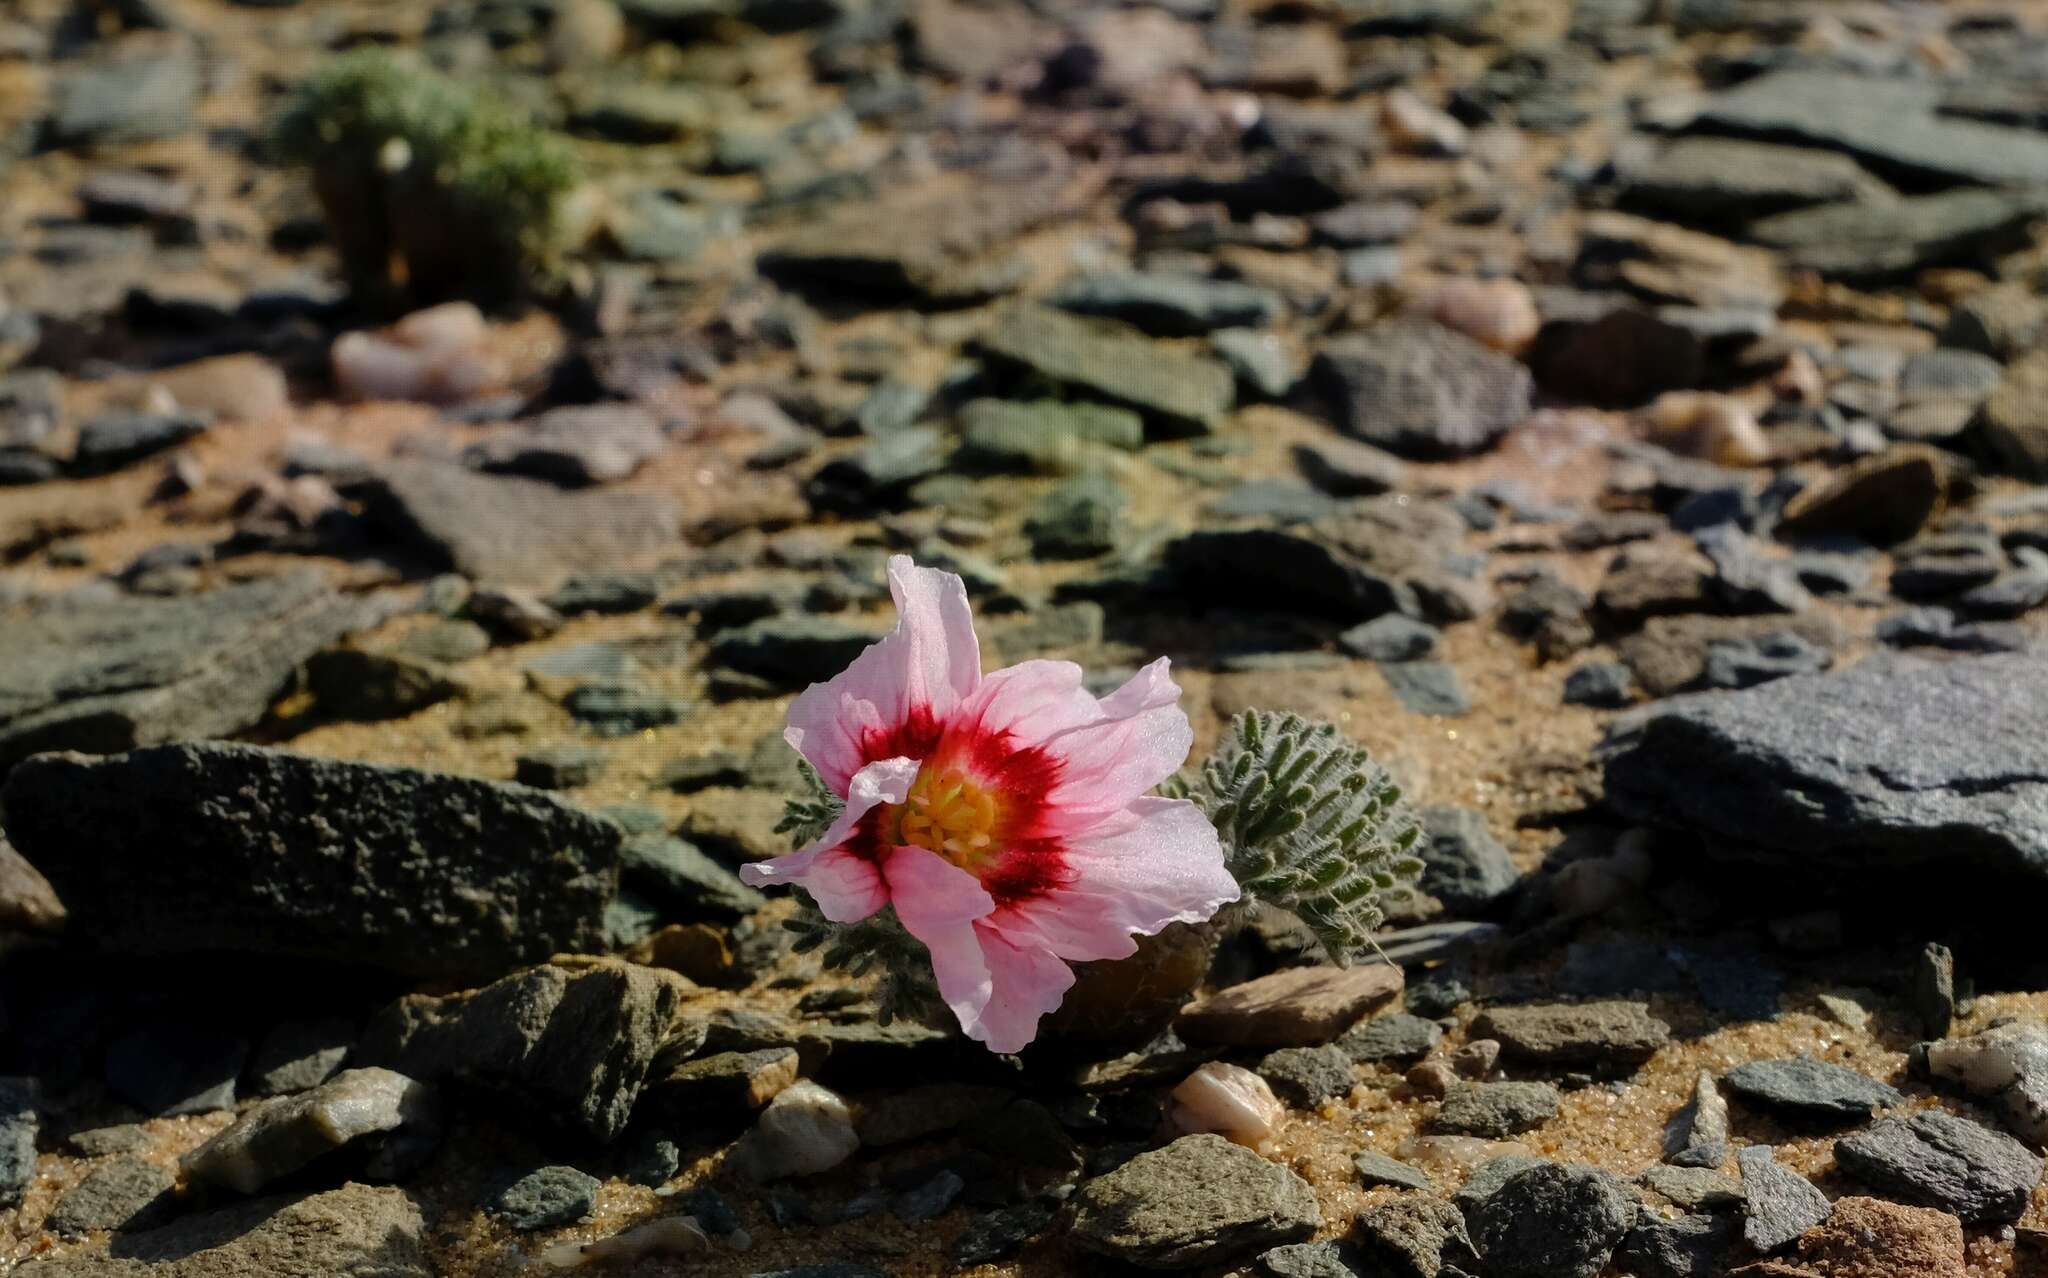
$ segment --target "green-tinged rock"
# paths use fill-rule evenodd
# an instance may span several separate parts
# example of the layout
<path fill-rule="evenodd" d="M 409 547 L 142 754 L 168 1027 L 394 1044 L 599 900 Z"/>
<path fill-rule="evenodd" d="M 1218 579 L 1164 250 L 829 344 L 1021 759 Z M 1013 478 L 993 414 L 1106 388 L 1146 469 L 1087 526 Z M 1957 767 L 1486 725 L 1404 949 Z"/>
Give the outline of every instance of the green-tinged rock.
<path fill-rule="evenodd" d="M 1042 400 L 1025 403 L 988 399 L 972 400 L 961 413 L 962 431 L 967 454 L 975 463 L 997 469 L 1047 474 L 1070 473 L 1087 465 L 1090 454 L 1099 448 L 1134 450 L 1143 444 L 1143 425 L 1136 413 L 1103 405 Z"/>
<path fill-rule="evenodd" d="M 1011 310 L 979 342 L 987 356 L 1026 369 L 1063 386 L 1131 408 L 1164 429 L 1177 433 L 1208 433 L 1234 403 L 1235 380 L 1230 370 L 1219 362 L 1154 341 L 1136 329 L 1111 321 L 1087 319 L 1042 306 L 1024 305 Z"/>

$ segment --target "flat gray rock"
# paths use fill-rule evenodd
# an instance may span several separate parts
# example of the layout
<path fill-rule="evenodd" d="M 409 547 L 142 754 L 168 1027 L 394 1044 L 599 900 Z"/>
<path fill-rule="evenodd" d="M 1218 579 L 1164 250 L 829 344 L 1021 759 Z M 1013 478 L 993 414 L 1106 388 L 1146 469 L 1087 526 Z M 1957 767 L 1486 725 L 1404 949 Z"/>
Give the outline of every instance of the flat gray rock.
<path fill-rule="evenodd" d="M 2010 192 L 1966 189 L 1881 203 L 1858 202 L 1822 206 L 1779 214 L 1750 224 L 1748 234 L 1757 241 L 1784 251 L 1790 264 L 1831 277 L 1862 281 L 1878 281 L 1930 266 L 1975 261 L 2002 253 L 2023 239 L 2025 227 L 2040 215 L 2041 202 L 2036 198 Z"/>
<path fill-rule="evenodd" d="M 462 466 L 432 461 L 396 461 L 385 464 L 348 491 L 364 500 L 364 513 L 381 536 L 422 557 L 432 566 L 496 585 L 551 588 L 573 573 L 624 568 L 679 552 L 682 511 L 666 494 L 630 492 L 572 492 L 536 479 L 482 474 Z"/>
<path fill-rule="evenodd" d="M 1226 1265 L 1279 1245 L 1305 1241 L 1323 1224 L 1313 1191 L 1295 1173 L 1217 1135 L 1192 1135 L 1134 1158 L 1116 1170 L 1084 1183 L 1076 1195 L 1072 1239 L 1086 1250 L 1149 1269 L 1174 1270 Z"/>
<path fill-rule="evenodd" d="M 1880 1190 L 1886 1197 L 1951 1213 L 1967 1223 L 2015 1221 L 2024 1213 L 2043 1172 L 2043 1160 L 2016 1138 L 1942 1111 L 1926 1111 L 1907 1118 L 1887 1117 L 1835 1143 L 1836 1162 L 1846 1174 Z"/>
<path fill-rule="evenodd" d="M 1368 1150 L 1355 1155 L 1353 1161 L 1361 1184 L 1369 1188 L 1380 1186 L 1391 1186 L 1433 1192 L 1433 1182 L 1424 1172 L 1396 1159 L 1376 1151 Z"/>
<path fill-rule="evenodd" d="M 119 1257 L 84 1257 L 31 1261 L 15 1271 L 17 1278 L 436 1278 L 424 1248 L 424 1225 L 418 1205 L 400 1190 L 351 1184 L 329 1192 L 297 1198 L 269 1198 L 185 1218 L 163 1227 L 123 1238 Z"/>
<path fill-rule="evenodd" d="M 1972 864 L 2041 881 L 2048 878 L 2048 735 L 2048 655 L 2002 654 L 1937 663 L 1896 656 L 1875 656 L 1842 673 L 1791 677 L 1742 692 L 1676 698 L 1628 716 L 1614 726 L 1603 745 L 1607 802 L 1628 820 L 1698 832 L 1709 852 L 1732 841 L 1741 855 L 1819 874 L 1941 864 L 1947 872 Z"/>
<path fill-rule="evenodd" d="M 1943 88 L 1937 80 L 1866 77 L 1829 71 L 1793 70 L 1757 77 L 1713 98 L 1699 120 L 1713 129 L 1776 141 L 1795 141 L 1846 152 L 1883 173 L 1906 178 L 1991 185 L 2048 182 L 2048 139 L 2036 132 L 1935 115 Z"/>
<path fill-rule="evenodd" d="M 301 571 L 196 595 L 166 598 L 130 597 L 107 601 L 58 603 L 5 623 L 7 659 L 0 663 L 0 772 L 38 751 L 72 749 L 109 753 L 179 739 L 233 735 L 259 722 L 305 660 L 349 632 L 373 623 L 383 609 L 373 602 L 335 593 L 317 571 Z"/>
<path fill-rule="evenodd" d="M 1670 1040 L 1670 1026 L 1650 1014 L 1646 1004 L 1616 1001 L 1579 1004 L 1534 1005 L 1488 1009 L 1475 1019 L 1470 1030 L 1472 1037 L 1498 1039 L 1509 1058 L 1557 1068 L 1582 1068 L 1606 1071 L 1629 1070 L 1643 1063 Z"/>
<path fill-rule="evenodd" d="M 1900 1104 L 1905 1099 L 1896 1089 L 1848 1068 L 1805 1056 L 1745 1063 L 1729 1071 L 1723 1081 L 1729 1089 L 1748 1103 L 1791 1117 L 1818 1120 L 1843 1120 L 1869 1118 L 1880 1107 Z"/>
<path fill-rule="evenodd" d="M 1824 1194 L 1802 1176 L 1775 1163 L 1771 1146 L 1751 1145 L 1737 1152 L 1744 1188 L 1744 1238 L 1758 1252 L 1769 1252 L 1788 1245 L 1809 1229 L 1826 1221 L 1832 1213 L 1832 1206 Z"/>
<path fill-rule="evenodd" d="M 1406 1013 L 1390 1013 L 1361 1023 L 1336 1040 L 1335 1046 L 1344 1049 L 1355 1063 L 1375 1063 L 1416 1060 L 1428 1054 L 1441 1041 L 1444 1031 L 1436 1022 Z"/>
<path fill-rule="evenodd" d="M 48 877 L 71 912 L 72 924 L 105 948 L 133 954 L 233 952 L 359 965 L 421 975 L 487 977 L 555 953 L 597 946 L 605 907 L 616 893 L 621 832 L 616 825 L 529 788 L 404 768 L 339 761 L 244 745 L 213 742 L 151 747 L 101 761 L 76 754 L 40 755 L 15 767 L 2 792 L 9 840 Z"/>
<path fill-rule="evenodd" d="M 1153 341 L 1137 330 L 1116 322 L 1080 317 L 1046 307 L 1029 305 L 1010 310 L 980 341 L 981 350 L 993 359 L 1023 368 L 1088 395 L 1126 406 L 1168 429 L 1182 433 L 1207 433 L 1229 409 L 1235 399 L 1235 377 L 1222 363 Z"/>
<path fill-rule="evenodd" d="M 1534 1129 L 1557 1115 L 1560 1101 L 1557 1089 L 1549 1083 L 1525 1081 L 1466 1083 L 1451 1088 L 1433 1122 L 1434 1130 L 1449 1134 L 1501 1140 Z"/>

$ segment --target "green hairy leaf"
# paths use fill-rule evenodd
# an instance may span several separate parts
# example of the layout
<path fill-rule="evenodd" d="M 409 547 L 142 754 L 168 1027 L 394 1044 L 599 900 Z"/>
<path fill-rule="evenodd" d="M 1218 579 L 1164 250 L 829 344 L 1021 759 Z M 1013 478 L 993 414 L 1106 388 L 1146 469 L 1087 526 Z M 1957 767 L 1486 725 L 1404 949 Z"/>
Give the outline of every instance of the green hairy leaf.
<path fill-rule="evenodd" d="M 1409 854 L 1420 834 L 1419 822 L 1384 769 L 1330 724 L 1292 715 L 1250 710 L 1231 721 L 1221 745 L 1200 768 L 1162 788 L 1162 793 L 1195 801 L 1218 828 L 1229 868 L 1251 900 L 1262 900 L 1295 914 L 1313 930 L 1335 962 L 1348 962 L 1371 950 L 1389 896 L 1411 890 L 1422 864 Z"/>

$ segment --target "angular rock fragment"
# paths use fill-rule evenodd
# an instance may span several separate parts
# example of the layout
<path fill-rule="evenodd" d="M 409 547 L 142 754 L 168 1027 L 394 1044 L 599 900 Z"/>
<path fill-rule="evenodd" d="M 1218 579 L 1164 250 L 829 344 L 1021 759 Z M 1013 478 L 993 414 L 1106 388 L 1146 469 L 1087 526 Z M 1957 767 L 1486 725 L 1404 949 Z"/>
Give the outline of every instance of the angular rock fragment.
<path fill-rule="evenodd" d="M 654 1061 L 678 1030 L 678 1012 L 691 986 L 676 974 L 607 959 L 574 967 L 550 965 L 528 969 L 483 988 L 446 997 L 408 996 L 384 1011 L 367 1027 L 357 1057 L 415 1078 L 471 1084 L 519 1104 L 538 1122 L 605 1142 L 622 1132 Z"/>

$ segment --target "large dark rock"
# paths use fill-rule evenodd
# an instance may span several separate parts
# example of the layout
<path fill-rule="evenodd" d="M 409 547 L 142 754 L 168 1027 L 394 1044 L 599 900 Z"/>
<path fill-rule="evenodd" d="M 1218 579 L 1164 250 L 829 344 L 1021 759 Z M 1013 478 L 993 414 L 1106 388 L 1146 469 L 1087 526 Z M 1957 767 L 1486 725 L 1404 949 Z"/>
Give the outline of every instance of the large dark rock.
<path fill-rule="evenodd" d="M 54 605 L 4 624 L 6 657 L 0 664 L 0 771 L 37 751 L 69 749 L 108 753 L 179 739 L 234 734 L 259 722 L 306 658 L 379 615 L 379 606 L 332 592 L 318 573 L 306 571 L 176 598 L 141 597 Z"/>
<path fill-rule="evenodd" d="M 1216 1135 L 1193 1135 L 1133 1158 L 1115 1171 L 1085 1183 L 1077 1193 L 1072 1238 L 1082 1248 L 1149 1269 L 1178 1270 L 1228 1264 L 1278 1245 L 1307 1240 L 1323 1221 L 1311 1188 L 1291 1171 Z"/>
<path fill-rule="evenodd" d="M 1452 330 L 1432 323 L 1394 321 L 1344 336 L 1323 345 L 1313 373 L 1329 396 L 1337 427 L 1349 436 L 1404 456 L 1427 458 L 1459 455 L 1485 448 L 1530 412 L 1533 381 L 1526 367 Z"/>
<path fill-rule="evenodd" d="M 1518 1172 L 1466 1213 L 1471 1235 L 1488 1272 L 1499 1278 L 1596 1278 L 1635 1221 L 1637 1210 L 1633 1194 L 1620 1178 L 1591 1168 L 1544 1162 Z"/>
<path fill-rule="evenodd" d="M 1196 602 L 1322 616 L 1345 623 L 1363 622 L 1393 611 L 1442 623 L 1469 619 L 1484 607 L 1484 587 L 1451 570 L 1466 525 L 1447 506 L 1389 497 L 1356 500 L 1342 513 L 1308 526 L 1283 529 L 1257 526 L 1196 531 L 1168 543 L 1164 558 L 1178 592 Z"/>
<path fill-rule="evenodd" d="M 616 892 L 619 827 L 532 789 L 410 769 L 330 760 L 233 743 L 158 746 L 100 761 L 73 754 L 39 756 L 16 766 L 0 796 L 10 840 L 47 875 L 68 907 L 76 934 L 129 954 L 227 951 L 370 966 L 423 975 L 479 977 L 599 941 L 604 908 Z"/>
<path fill-rule="evenodd" d="M 365 514 L 377 534 L 424 558 L 431 566 L 495 584 L 550 588 L 572 573 L 617 569 L 678 551 L 681 513 L 673 499 L 662 494 L 626 492 L 572 492 L 539 480 L 481 474 L 461 466 L 431 461 L 399 461 L 386 464 L 349 491 L 364 500 Z"/>
<path fill-rule="evenodd" d="M 31 1261 L 16 1271 L 18 1278 L 436 1278 L 424 1246 L 424 1223 L 418 1205 L 401 1190 L 351 1184 L 334 1191 L 298 1198 L 270 1198 L 189 1217 L 163 1227 L 122 1239 L 118 1257 L 89 1256 Z"/>
<path fill-rule="evenodd" d="M 1743 692 L 1679 698 L 1637 713 L 1616 724 L 1604 744 L 1607 801 L 1631 821 L 1703 833 L 1705 849 L 1815 872 L 1939 864 L 1952 870 L 1966 865 L 2048 881 L 2048 740 L 2039 729 L 2048 719 L 2048 656 L 2004 654 L 1937 663 L 1892 656 L 1873 657 L 1844 673 L 1791 677 Z"/>
<path fill-rule="evenodd" d="M 611 960 L 598 960 L 575 966 L 546 965 L 516 973 L 483 988 L 445 997 L 412 995 L 387 1008 L 368 1026 L 356 1057 L 363 1062 L 381 1064 L 413 1078 L 467 1083 L 502 1095 L 541 1125 L 607 1142 L 622 1132 L 657 1054 L 677 1031 L 678 1010 L 692 986 L 674 973 Z"/>

